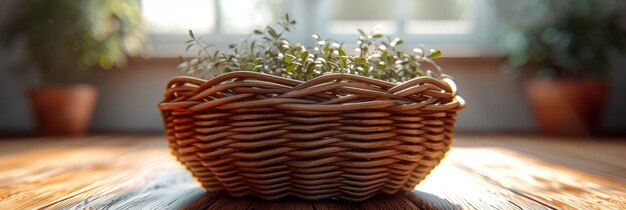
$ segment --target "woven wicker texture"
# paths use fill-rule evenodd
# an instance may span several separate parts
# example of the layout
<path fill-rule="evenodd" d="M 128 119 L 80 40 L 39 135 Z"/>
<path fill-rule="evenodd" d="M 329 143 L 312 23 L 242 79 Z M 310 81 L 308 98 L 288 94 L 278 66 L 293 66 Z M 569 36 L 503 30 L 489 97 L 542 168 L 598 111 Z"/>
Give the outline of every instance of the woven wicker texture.
<path fill-rule="evenodd" d="M 272 200 L 291 195 L 312 200 L 332 197 L 360 202 L 379 193 L 391 194 L 401 191 L 410 191 L 438 164 L 450 147 L 456 114 L 464 105 L 463 100 L 457 96 L 454 84 L 450 79 L 437 80 L 431 77 L 420 77 L 398 85 L 361 76 L 341 74 L 328 74 L 305 82 L 251 72 L 238 71 L 221 75 L 207 81 L 189 77 L 176 77 L 168 83 L 164 99 L 159 105 L 165 123 L 167 136 L 172 152 L 177 158 L 208 191 L 224 190 L 236 197 L 252 194 L 264 199 Z"/>

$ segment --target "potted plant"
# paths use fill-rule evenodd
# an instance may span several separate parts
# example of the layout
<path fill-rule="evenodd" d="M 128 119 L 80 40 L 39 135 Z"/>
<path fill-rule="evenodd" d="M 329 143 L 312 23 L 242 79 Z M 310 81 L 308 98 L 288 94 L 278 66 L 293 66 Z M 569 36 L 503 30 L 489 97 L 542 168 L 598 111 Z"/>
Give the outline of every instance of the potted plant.
<path fill-rule="evenodd" d="M 171 151 L 202 185 L 207 191 L 224 190 L 234 196 L 254 195 L 269 200 L 292 196 L 308 199 L 336 198 L 357 201 L 365 200 L 379 193 L 410 192 L 439 162 L 451 145 L 456 114 L 464 105 L 450 76 L 443 74 L 433 60 L 441 55 L 441 51 L 416 49 L 412 52 L 405 52 L 396 48 L 404 42 L 398 38 L 392 39 L 376 32 L 366 33 L 362 31 L 354 50 L 332 40 L 313 35 L 316 45 L 309 47 L 290 41 L 283 36 L 296 23 L 286 15 L 278 24 L 254 31 L 250 38 L 232 44 L 229 52 L 210 51 L 210 46 L 190 32 L 189 48 L 199 47 L 198 57 L 183 61 L 179 67 L 191 76 L 177 77 L 168 82 L 164 97 L 158 107 L 162 114 Z"/>
<path fill-rule="evenodd" d="M 623 53 L 626 48 L 626 28 L 623 22 L 624 18 L 620 12 L 625 5 L 616 1 L 605 1 L 589 0 L 577 1 L 551 0 L 549 1 L 514 1 L 498 2 L 501 22 L 500 42 L 507 52 L 507 63 L 519 72 L 517 74 L 531 78 L 526 81 L 526 93 L 533 108 L 541 133 L 552 135 L 584 136 L 597 132 L 608 92 L 607 78 L 610 74 L 611 54 L 618 52 Z"/>
<path fill-rule="evenodd" d="M 0 34 L 0 38 L 5 43 L 11 43 L 17 40 L 25 40 L 29 58 L 37 65 L 41 82 L 39 86 L 31 89 L 29 93 L 39 132 L 44 135 L 73 135 L 85 133 L 88 128 L 97 94 L 96 88 L 91 85 L 80 83 L 82 75 L 87 68 L 94 67 L 108 69 L 124 63 L 127 55 L 134 55 L 139 52 L 143 38 L 139 0 L 85 1 L 61 0 L 50 1 L 41 0 L 21 1 L 20 11 L 11 23 L 3 26 Z"/>

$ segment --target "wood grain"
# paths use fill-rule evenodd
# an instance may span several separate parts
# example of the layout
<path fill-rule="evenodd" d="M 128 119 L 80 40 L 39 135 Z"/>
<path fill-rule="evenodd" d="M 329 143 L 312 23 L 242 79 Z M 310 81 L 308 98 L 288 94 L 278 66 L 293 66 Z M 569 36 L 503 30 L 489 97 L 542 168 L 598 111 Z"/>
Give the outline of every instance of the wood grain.
<path fill-rule="evenodd" d="M 626 209 L 626 143 L 622 140 L 600 140 L 596 139 L 578 140 L 540 138 L 529 136 L 476 135 L 458 137 L 447 157 L 414 191 L 408 194 L 380 195 L 363 202 L 349 202 L 330 199 L 319 201 L 310 201 L 293 198 L 267 201 L 252 197 L 234 198 L 223 192 L 206 193 L 170 155 L 163 136 L 97 136 L 78 138 L 13 138 L 0 140 L 0 209 Z"/>

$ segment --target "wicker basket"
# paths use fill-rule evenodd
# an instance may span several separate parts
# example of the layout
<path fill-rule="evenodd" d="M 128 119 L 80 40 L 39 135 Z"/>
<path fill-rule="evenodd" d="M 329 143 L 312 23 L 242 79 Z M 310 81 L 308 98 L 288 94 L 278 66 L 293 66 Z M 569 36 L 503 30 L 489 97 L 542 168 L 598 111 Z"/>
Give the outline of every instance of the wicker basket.
<path fill-rule="evenodd" d="M 264 199 L 271 200 L 289 196 L 294 196 L 311 200 L 329 198 L 337 198 L 354 201 L 366 200 L 378 193 L 392 194 L 401 191 L 410 191 L 438 164 L 450 147 L 456 114 L 465 104 L 457 94 L 452 80 L 420 77 L 398 85 L 361 76 L 341 74 L 328 74 L 305 82 L 252 72 L 238 71 L 221 75 L 207 81 L 189 77 L 177 77 L 169 82 L 164 99 L 159 105 L 164 121 L 169 145 L 177 158 L 208 191 L 224 190 L 236 197 L 252 194 Z"/>

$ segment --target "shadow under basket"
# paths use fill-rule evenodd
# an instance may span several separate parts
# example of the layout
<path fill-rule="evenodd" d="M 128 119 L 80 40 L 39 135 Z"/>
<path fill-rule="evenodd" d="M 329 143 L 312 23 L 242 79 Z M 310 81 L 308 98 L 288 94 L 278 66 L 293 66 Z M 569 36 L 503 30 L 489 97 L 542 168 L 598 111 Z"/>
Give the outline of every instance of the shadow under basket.
<path fill-rule="evenodd" d="M 457 111 L 464 107 L 464 100 L 456 95 L 456 87 L 453 81 L 447 78 L 419 77 L 400 84 L 396 84 L 361 76 L 342 74 L 328 74 L 305 82 L 252 72 L 238 71 L 221 75 L 207 81 L 190 77 L 176 77 L 168 83 L 164 99 L 159 105 L 162 114 L 171 151 L 207 191 L 225 190 L 232 196 L 239 197 L 252 194 L 263 199 L 271 200 L 289 196 L 294 196 L 310 200 L 336 198 L 353 201 L 362 201 L 379 193 L 394 194 L 399 191 L 410 192 L 438 164 L 450 147 Z"/>

